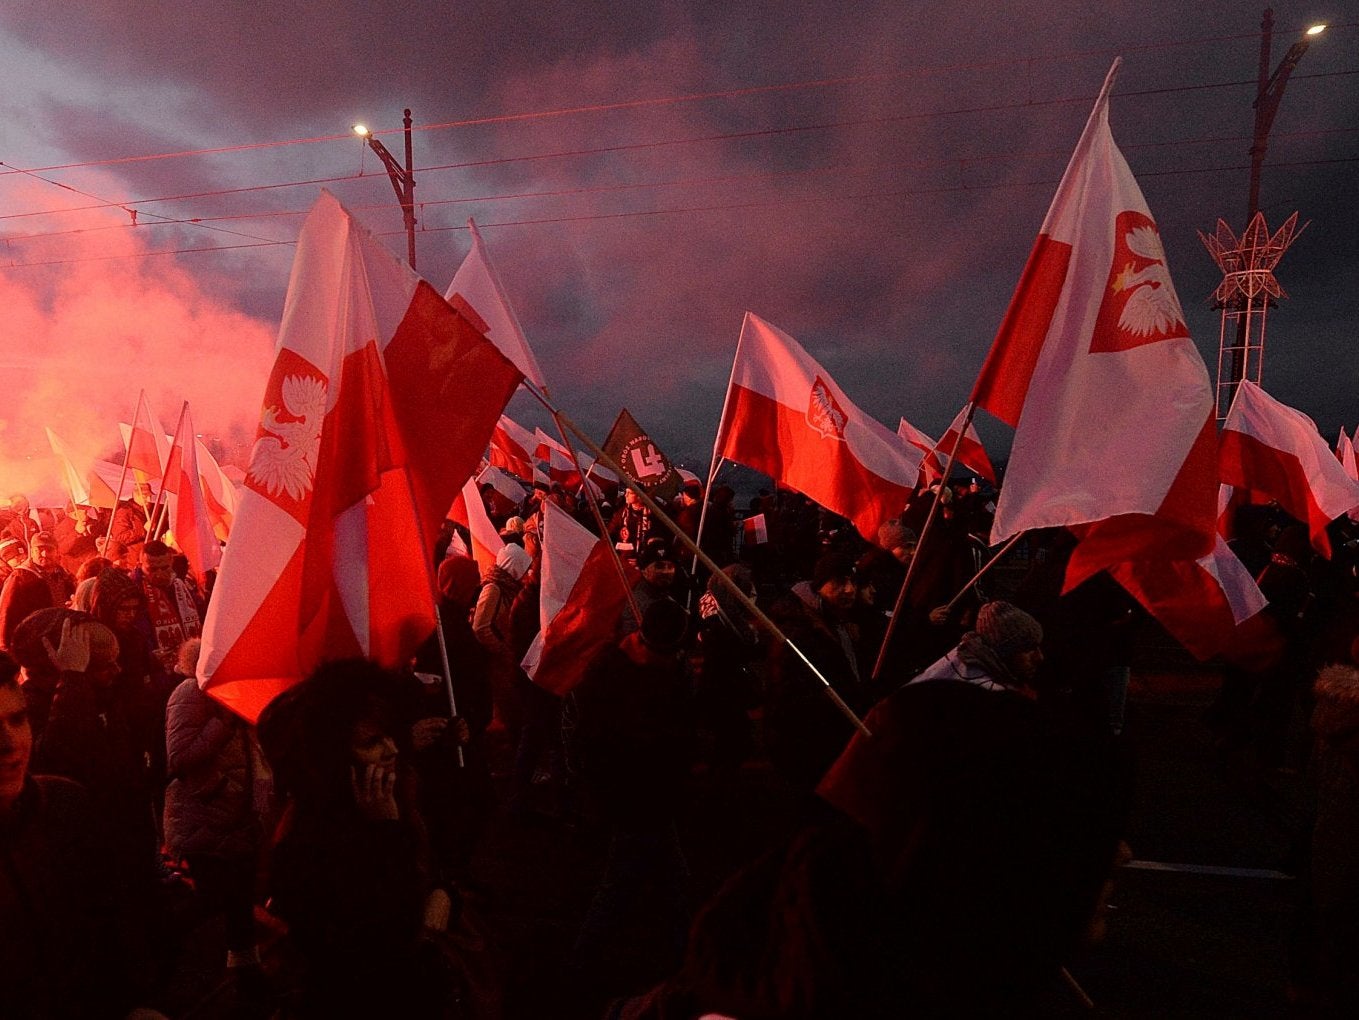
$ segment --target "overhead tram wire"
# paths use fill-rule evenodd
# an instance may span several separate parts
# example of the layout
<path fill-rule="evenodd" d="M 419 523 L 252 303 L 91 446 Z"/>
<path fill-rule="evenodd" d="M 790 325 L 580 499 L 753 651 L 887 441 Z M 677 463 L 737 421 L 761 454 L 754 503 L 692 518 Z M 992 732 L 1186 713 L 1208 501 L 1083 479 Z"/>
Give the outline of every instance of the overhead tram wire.
<path fill-rule="evenodd" d="M 850 127 L 858 127 L 981 113 L 996 113 L 1090 102 L 1091 96 L 1076 96 L 937 111 L 933 111 L 738 132 L 670 139 L 467 161 L 416 168 L 416 172 L 426 174 L 441 171 L 630 151 L 637 151 L 714 141 L 730 141 Z M 180 194 L 61 209 L 38 210 L 0 215 L 0 221 L 131 206 L 233 195 L 370 178 L 379 179 L 381 174 L 354 174 Z M 1114 96 L 1128 98 L 1258 85 L 1254 80 L 1231 81 L 1128 91 Z M 1359 74 L 1359 69 L 1294 76 L 1294 80 L 1341 77 Z"/>
<path fill-rule="evenodd" d="M 908 197 L 929 194 L 967 193 L 1009 190 L 1041 186 L 1054 187 L 1061 179 L 1051 177 L 1018 182 L 972 185 L 953 185 L 845 195 L 653 209 L 478 223 L 479 227 L 487 229 L 503 227 L 547 225 L 565 223 L 601 222 L 634 218 L 767 208 L 790 207 Z M 162 256 L 294 245 L 293 240 L 267 240 L 262 242 L 197 248 L 182 248 L 127 254 L 13 262 L 4 265 L 11 269 L 74 264 L 99 261 L 129 260 Z M 1196 174 L 1238 172 L 1249 168 L 1246 164 L 1140 172 L 1136 175 L 1139 179 Z M 1288 161 L 1264 164 L 1266 169 L 1281 169 L 1311 166 L 1359 164 L 1359 156 L 1310 160 Z M 468 230 L 466 224 L 422 229 L 423 234 Z M 404 236 L 404 230 L 377 232 L 377 236 Z"/>
<path fill-rule="evenodd" d="M 15 167 L 1 160 L 0 167 L 7 167 L 10 172 L 20 173 L 49 185 L 104 203 L 104 208 L 119 208 L 128 213 L 131 220 L 129 226 L 136 227 L 137 217 L 142 213 L 160 220 L 167 220 L 172 218 L 151 211 L 135 210 L 128 207 L 133 203 L 123 203 L 109 202 L 101 197 L 62 182 L 54 181 L 34 171 Z M 191 225 L 216 232 L 258 241 L 271 241 L 272 239 L 206 224 L 183 221 Z"/>
<path fill-rule="evenodd" d="M 779 181 L 830 174 L 857 175 L 895 170 L 943 170 L 1033 159 L 1066 157 L 1070 150 L 1055 148 L 953 157 L 915 163 L 896 162 L 861 166 L 831 165 L 793 170 L 707 176 L 554 189 L 464 196 L 420 201 L 420 208 L 605 194 L 666 188 L 706 186 L 758 181 Z M 202 217 L 162 218 L 153 223 L 137 224 L 119 223 L 6 236 L 3 240 L 16 243 L 81 234 L 183 224 L 200 224 L 306 216 L 307 208 L 245 212 Z M 1123 145 L 1124 151 L 1142 151 L 1150 149 L 1179 149 L 1196 145 L 1223 145 L 1252 140 L 1248 135 L 1231 136 L 1203 136 Z M 1276 133 L 1274 141 L 1359 134 L 1359 127 Z M 386 211 L 391 207 L 389 202 L 367 205 L 348 205 L 355 213 Z M 1168 174 L 1177 171 L 1150 172 Z M 1191 168 L 1190 173 L 1202 172 Z"/>
<path fill-rule="evenodd" d="M 606 112 L 823 87 L 834 87 L 903 78 L 935 77 L 964 71 L 1016 66 L 1028 66 L 1093 56 L 1106 56 L 1190 47 L 1259 38 L 1257 32 L 1247 32 L 1216 36 L 1169 40 L 1138 45 L 1049 53 L 989 61 L 877 72 L 861 75 L 806 80 L 605 103 L 471 118 L 412 126 L 413 131 L 427 131 L 518 122 L 598 112 Z M 352 133 L 345 133 L 107 158 L 35 167 L 32 172 L 46 172 L 200 156 L 217 155 L 352 139 Z M 1331 32 L 1355 27 L 1359 21 L 1328 24 Z M 373 131 L 374 136 L 399 133 L 403 127 Z M 11 169 L 0 171 L 0 178 L 17 170 Z"/>

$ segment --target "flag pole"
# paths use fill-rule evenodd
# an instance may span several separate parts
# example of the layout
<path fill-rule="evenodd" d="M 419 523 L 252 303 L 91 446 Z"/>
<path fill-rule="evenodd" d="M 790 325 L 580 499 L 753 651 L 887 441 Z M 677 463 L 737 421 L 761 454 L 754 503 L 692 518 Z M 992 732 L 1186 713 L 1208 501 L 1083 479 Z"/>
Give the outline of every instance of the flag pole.
<path fill-rule="evenodd" d="M 455 694 L 451 678 L 451 670 L 446 641 L 442 626 L 442 615 L 439 597 L 436 595 L 434 602 L 434 611 L 436 626 L 436 633 L 444 679 L 449 702 L 450 716 L 455 719 L 458 713 Z M 465 758 L 462 745 L 458 744 L 456 748 L 458 767 L 465 767 Z M 423 547 L 423 537 L 421 541 Z"/>
<path fill-rule="evenodd" d="M 181 463 L 184 458 L 182 432 L 189 405 L 187 399 L 182 406 L 181 413 L 167 457 L 167 462 L 163 470 L 159 491 L 149 519 L 150 528 L 148 540 L 154 540 L 159 527 L 164 524 L 164 513 L 168 513 L 168 502 L 165 498 L 167 480 L 176 445 L 180 448 Z"/>
<path fill-rule="evenodd" d="M 873 734 L 860 718 L 845 702 L 826 677 L 807 657 L 729 576 L 655 503 L 647 493 L 622 471 L 621 467 L 561 411 L 553 412 L 606 467 L 618 473 L 621 482 L 637 493 L 656 518 L 667 527 L 678 540 L 725 585 L 742 606 L 781 643 L 786 645 L 806 666 L 821 683 L 825 692 L 837 708 L 858 731 L 869 737 Z"/>
<path fill-rule="evenodd" d="M 601 537 L 609 549 L 618 577 L 626 595 L 629 609 L 640 628 L 641 624 L 641 613 L 625 568 L 609 537 L 608 530 L 580 463 L 563 420 L 563 416 L 550 401 L 548 391 L 535 385 L 525 378 L 521 384 L 551 415 L 576 470 L 582 474 L 584 492 Z M 610 460 L 611 469 L 617 473 L 621 471 L 618 465 Z M 620 473 L 620 482 L 625 480 Z"/>
<path fill-rule="evenodd" d="M 718 455 L 727 422 L 730 400 L 740 348 L 740 336 L 738 336 L 737 348 L 733 358 L 732 366 L 715 437 L 707 484 L 703 494 L 703 504 L 700 510 L 700 517 L 694 544 L 700 546 L 706 520 L 709 497 L 712 485 L 721 464 L 725 459 Z M 695 556 L 690 568 L 691 575 L 696 572 L 698 557 Z M 744 335 L 744 326 L 745 318 L 743 318 L 743 328 L 740 335 Z M 744 317 L 748 317 L 750 313 L 746 312 Z"/>
<path fill-rule="evenodd" d="M 959 602 L 1013 547 L 1027 532 L 1018 532 L 1009 539 L 980 569 L 963 587 L 945 607 L 946 612 L 951 613 Z"/>
<path fill-rule="evenodd" d="M 125 449 L 125 454 L 110 519 L 109 526 L 105 533 L 105 547 L 106 551 L 114 518 L 117 512 L 129 467 L 132 437 L 138 412 L 145 395 L 143 388 L 140 392 L 135 408 L 128 440 Z"/>
<path fill-rule="evenodd" d="M 975 414 L 975 402 L 969 401 L 964 419 L 949 454 L 940 483 L 940 490 L 933 500 L 917 542 L 916 551 L 912 558 L 895 603 L 872 673 L 872 679 L 876 681 L 880 676 L 895 629 L 900 619 L 909 587 L 921 558 L 921 553 L 942 500 L 943 491 L 948 485 L 958 451 Z"/>

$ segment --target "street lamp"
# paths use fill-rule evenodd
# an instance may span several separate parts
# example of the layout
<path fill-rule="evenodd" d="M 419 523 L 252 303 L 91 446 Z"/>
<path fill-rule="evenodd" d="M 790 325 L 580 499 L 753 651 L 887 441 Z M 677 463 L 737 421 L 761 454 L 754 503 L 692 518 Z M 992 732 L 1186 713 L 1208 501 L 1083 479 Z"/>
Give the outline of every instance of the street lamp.
<path fill-rule="evenodd" d="M 1271 51 L 1273 20 L 1272 9 L 1268 8 L 1263 13 L 1257 96 L 1254 101 L 1255 119 L 1253 143 L 1249 151 L 1251 158 L 1250 183 L 1247 222 L 1251 220 L 1259 209 L 1258 202 L 1262 165 L 1267 150 L 1268 136 L 1289 78 L 1314 39 L 1326 31 L 1326 24 L 1316 24 L 1308 28 L 1303 37 L 1293 44 L 1273 72 L 1268 73 Z"/>
<path fill-rule="evenodd" d="M 415 224 L 413 193 L 415 185 L 412 162 L 412 118 L 410 109 L 404 109 L 404 123 L 405 161 L 403 167 L 380 140 L 374 137 L 370 129 L 362 124 L 354 124 L 353 132 L 365 141 L 384 165 L 402 209 L 408 245 L 408 263 L 412 270 L 416 268 Z"/>
<path fill-rule="evenodd" d="M 1289 78 L 1313 41 L 1325 31 L 1326 24 L 1313 24 L 1289 49 L 1278 65 L 1270 72 L 1273 19 L 1272 8 L 1265 8 L 1262 19 L 1257 92 L 1253 105 L 1255 111 L 1253 141 L 1249 150 L 1250 166 L 1247 225 L 1242 234 L 1242 246 L 1261 248 L 1261 245 L 1247 245 L 1246 240 L 1250 237 L 1267 242 L 1271 239 L 1263 222 L 1256 226 L 1262 168 L 1268 145 L 1268 136 Z M 1227 349 L 1225 318 L 1223 337 L 1220 341 L 1217 394 L 1219 418 L 1225 417 L 1240 381 L 1246 377 L 1252 349 L 1257 351 L 1256 373 L 1260 370 L 1259 360 L 1263 355 L 1263 314 L 1269 303 L 1269 294 L 1263 292 L 1245 299 L 1244 310 L 1238 315 L 1235 345 Z M 1271 270 L 1294 235 L 1290 220 L 1289 238 L 1278 251 L 1269 257 L 1267 269 Z M 1229 351 L 1228 376 L 1224 386 L 1222 375 L 1223 355 Z M 1263 303 L 1257 316 L 1253 303 L 1257 297 Z M 1259 335 L 1252 338 L 1252 327 L 1258 329 Z"/>

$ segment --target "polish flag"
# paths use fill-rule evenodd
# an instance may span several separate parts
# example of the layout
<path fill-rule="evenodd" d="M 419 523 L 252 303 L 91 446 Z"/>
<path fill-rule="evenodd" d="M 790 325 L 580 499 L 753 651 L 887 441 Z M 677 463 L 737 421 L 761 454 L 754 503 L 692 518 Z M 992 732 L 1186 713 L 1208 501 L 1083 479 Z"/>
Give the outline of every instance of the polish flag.
<path fill-rule="evenodd" d="M 170 438 L 162 427 L 142 390 L 139 395 L 131 425 L 121 424 L 125 443 L 128 468 L 141 473 L 144 480 L 153 479 L 158 481 L 164 476 L 170 454 Z"/>
<path fill-rule="evenodd" d="M 915 487 L 923 456 L 853 404 L 830 376 L 792 337 L 748 311 L 743 323 L 718 433 L 716 455 L 762 472 L 850 520 L 868 540 L 875 541 L 879 524 L 900 514 Z"/>
<path fill-rule="evenodd" d="M 493 431 L 489 449 L 489 460 L 491 464 L 519 478 L 532 481 L 534 468 L 532 451 L 536 448 L 537 442 L 533 434 L 502 414 Z"/>
<path fill-rule="evenodd" d="M 574 492 L 579 489 L 582 483 L 582 475 L 565 446 L 558 442 L 540 429 L 535 429 L 535 453 L 538 460 L 546 464 L 548 478 L 553 482 L 560 483 L 567 492 Z M 588 470 L 590 466 L 590 458 L 577 454 L 583 469 Z"/>
<path fill-rule="evenodd" d="M 628 600 L 608 543 L 592 534 L 553 503 L 545 503 L 542 536 L 540 630 L 520 665 L 535 683 L 554 694 L 564 695 L 580 683 L 593 659 L 614 640 L 621 613 L 627 612 Z"/>
<path fill-rule="evenodd" d="M 922 453 L 921 479 L 925 485 L 932 485 L 942 478 L 942 466 L 935 457 L 936 444 L 932 438 L 902 417 L 899 422 L 897 435 Z"/>
<path fill-rule="evenodd" d="M 462 314 L 510 360 L 526 379 L 543 390 L 547 384 L 526 339 L 474 221 L 469 218 L 468 225 L 472 242 L 471 249 L 454 276 L 445 295 L 449 303 Z"/>
<path fill-rule="evenodd" d="M 57 459 L 63 485 L 70 497 L 72 503 L 76 505 L 93 505 L 89 477 L 91 472 L 89 468 L 81 469 L 77 467 L 67 447 L 49 427 L 44 429 L 54 455 Z"/>
<path fill-rule="evenodd" d="M 195 439 L 195 449 L 201 486 L 211 527 L 218 539 L 225 541 L 229 535 L 237 510 L 239 495 L 235 485 L 226 474 L 201 440 Z"/>
<path fill-rule="evenodd" d="M 515 513 L 529 495 L 528 491 L 518 480 L 502 469 L 488 464 L 476 477 L 477 487 L 487 484 L 492 485 L 492 497 L 496 512 L 504 517 Z"/>
<path fill-rule="evenodd" d="M 742 545 L 748 547 L 752 547 L 756 545 L 767 544 L 769 540 L 766 514 L 761 513 L 745 518 L 742 524 Z"/>
<path fill-rule="evenodd" d="M 1308 526 L 1313 546 L 1324 556 L 1330 558 L 1331 549 L 1326 530 L 1330 522 L 1359 506 L 1359 482 L 1348 476 L 1343 465 L 1336 460 L 1308 416 L 1273 399 L 1252 381 L 1241 381 L 1224 425 L 1220 448 L 1220 469 L 1222 482 L 1260 498 L 1276 500 L 1285 511 Z"/>
<path fill-rule="evenodd" d="M 1216 491 L 1214 405 L 1208 373 L 1188 333 L 1155 222 L 1108 126 L 1108 97 L 1120 62 L 1114 62 L 1066 171 L 972 394 L 976 404 L 1016 428 L 1006 481 L 1000 496 L 990 541 L 997 544 L 1024 530 L 1069 526 L 1082 538 L 1067 570 L 1067 589 L 1110 564 L 1141 557 L 1153 547 L 1162 558 L 1191 560 L 1212 552 Z"/>
<path fill-rule="evenodd" d="M 1359 466 L 1356 462 L 1356 455 L 1352 439 L 1346 433 L 1343 426 L 1340 431 L 1339 438 L 1336 449 L 1336 455 L 1345 471 L 1346 475 L 1352 479 L 1359 481 Z"/>
<path fill-rule="evenodd" d="M 165 479 L 166 490 L 175 493 L 174 505 L 168 517 L 176 546 L 188 559 L 191 567 L 200 584 L 204 584 L 206 572 L 219 566 L 222 556 L 222 548 L 214 532 L 203 490 L 190 410 L 186 402 L 182 413 L 177 436 L 173 444 Z"/>
<path fill-rule="evenodd" d="M 389 666 L 402 665 L 434 628 L 434 584 L 430 551 L 452 499 L 476 468 L 497 420 L 522 375 L 472 324 L 356 223 L 329 193 L 323 192 L 302 227 L 279 336 L 276 361 L 265 392 L 261 421 L 239 507 L 205 624 L 198 678 L 204 689 L 251 722 L 274 695 L 306 676 L 323 660 L 365 655 Z"/>
<path fill-rule="evenodd" d="M 966 420 L 968 408 L 963 408 L 943 436 L 936 445 L 936 457 L 939 461 L 941 471 L 958 440 L 959 434 L 966 422 L 966 430 L 958 447 L 955 461 L 994 485 L 996 481 L 996 474 L 974 425 Z"/>
<path fill-rule="evenodd" d="M 201 439 L 195 438 L 196 453 L 199 469 L 199 476 L 212 528 L 218 539 L 225 541 L 229 535 L 232 522 L 236 513 L 239 497 L 236 485 L 221 467 Z M 133 431 L 131 425 L 119 422 L 119 429 L 125 447 L 131 442 Z M 174 437 L 167 434 L 164 438 L 168 461 Z M 166 484 L 167 493 L 174 493 L 174 484 Z"/>
<path fill-rule="evenodd" d="M 91 501 L 90 505 L 113 510 L 115 491 L 123 474 L 123 469 L 121 464 L 95 459 L 87 476 Z M 159 481 L 148 482 L 152 500 L 159 490 Z"/>
<path fill-rule="evenodd" d="M 1217 537 L 1212 553 L 1195 561 L 1142 560 L 1117 564 L 1108 569 L 1111 575 L 1153 615 L 1172 636 L 1201 661 L 1221 655 L 1236 665 L 1261 667 L 1276 659 L 1282 650 L 1282 637 L 1271 616 L 1260 614 L 1268 602 L 1249 572 L 1221 537 Z"/>
<path fill-rule="evenodd" d="M 482 577 L 486 577 L 495 564 L 496 556 L 505 544 L 487 514 L 476 479 L 469 479 L 455 499 L 448 513 L 448 518 L 464 526 L 470 534 L 472 547 L 469 553 L 478 564 Z"/>

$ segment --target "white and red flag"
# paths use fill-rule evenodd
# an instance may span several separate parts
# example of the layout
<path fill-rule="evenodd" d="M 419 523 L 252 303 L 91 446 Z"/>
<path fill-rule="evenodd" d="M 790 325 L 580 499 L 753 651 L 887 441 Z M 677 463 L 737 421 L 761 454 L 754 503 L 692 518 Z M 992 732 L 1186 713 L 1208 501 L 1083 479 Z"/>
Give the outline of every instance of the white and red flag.
<path fill-rule="evenodd" d="M 1214 403 L 1206 368 L 1189 335 L 1157 228 L 1128 165 L 1114 143 L 1108 124 L 1109 95 L 1120 61 L 1114 61 L 1061 182 L 973 392 L 972 401 L 1017 429 L 990 541 L 997 544 L 1026 529 L 1071 526 L 1082 539 L 1067 571 L 1067 588 L 1113 563 L 1141 557 L 1151 547 L 1164 559 L 1196 559 L 1212 550 L 1216 495 Z"/>
<path fill-rule="evenodd" d="M 540 630 L 521 663 L 525 671 L 536 684 L 561 696 L 580 684 L 592 660 L 615 639 L 620 615 L 627 610 L 628 598 L 608 543 L 592 534 L 557 505 L 544 503 L 541 573 Z"/>
<path fill-rule="evenodd" d="M 547 388 L 544 376 L 528 343 L 474 221 L 470 217 L 467 222 L 472 242 L 471 249 L 451 281 L 445 296 L 449 303 L 460 312 L 514 364 L 525 378 L 540 389 Z"/>
<path fill-rule="evenodd" d="M 534 474 L 533 452 L 537 446 L 537 441 L 533 434 L 503 414 L 494 428 L 489 447 L 489 458 L 490 464 L 526 481 L 532 482 Z"/>
<path fill-rule="evenodd" d="M 1254 383 L 1247 380 L 1240 382 L 1221 435 L 1219 464 L 1222 482 L 1257 498 L 1275 499 L 1285 511 L 1308 526 L 1313 546 L 1329 559 L 1331 549 L 1326 530 L 1330 522 L 1359 506 L 1359 483 L 1347 475 L 1343 465 L 1334 458 L 1310 417 L 1273 399 Z"/>
<path fill-rule="evenodd" d="M 199 476 L 209 520 L 214 533 L 222 542 L 227 539 L 238 507 L 239 495 L 235 485 L 225 473 L 201 439 L 195 439 L 196 454 Z"/>
<path fill-rule="evenodd" d="M 142 390 L 139 395 L 131 425 L 120 423 L 126 449 L 126 462 L 129 469 L 140 472 L 143 480 L 160 480 L 164 475 L 170 455 L 170 438 L 165 432 Z"/>
<path fill-rule="evenodd" d="M 448 519 L 463 525 L 471 536 L 471 548 L 468 552 L 477 563 L 483 577 L 487 576 L 504 544 L 488 515 L 476 479 L 469 479 L 455 499 L 448 513 Z"/>
<path fill-rule="evenodd" d="M 522 483 L 501 468 L 487 464 L 476 477 L 478 487 L 489 484 L 491 489 L 492 508 L 498 516 L 507 517 L 515 514 L 530 494 Z"/>
<path fill-rule="evenodd" d="M 996 474 L 974 425 L 967 418 L 968 408 L 963 408 L 936 445 L 934 457 L 938 460 L 940 473 L 957 443 L 956 462 L 992 484 L 996 483 Z M 960 443 L 958 438 L 961 431 L 963 436 Z M 966 432 L 962 431 L 966 422 Z"/>
<path fill-rule="evenodd" d="M 768 543 L 769 539 L 767 520 L 765 513 L 760 513 L 745 518 L 742 523 L 742 542 L 744 547 L 751 547 Z"/>
<path fill-rule="evenodd" d="M 94 505 L 90 482 L 91 466 L 78 467 L 65 443 L 57 437 L 51 428 L 44 428 L 49 444 L 57 461 L 63 484 L 74 505 Z M 99 505 L 111 506 L 111 502 Z"/>
<path fill-rule="evenodd" d="M 519 371 L 467 320 L 353 220 L 333 197 L 324 191 L 304 223 L 298 243 L 277 349 L 242 498 L 207 618 L 198 678 L 205 690 L 251 721 L 275 694 L 297 682 L 323 660 L 363 655 L 392 666 L 403 664 L 434 627 L 434 586 L 429 552 L 452 499 L 476 468 L 497 419 L 521 378 Z"/>
<path fill-rule="evenodd" d="M 582 486 L 582 474 L 566 447 L 539 428 L 535 432 L 535 454 L 538 460 L 546 464 L 548 478 L 552 482 L 561 484 L 567 492 L 576 492 Z M 591 465 L 590 459 L 583 455 L 578 455 L 581 468 L 588 471 Z"/>
<path fill-rule="evenodd" d="M 899 421 L 897 435 L 922 453 L 921 479 L 925 485 L 932 485 L 942 478 L 942 466 L 935 457 L 935 443 L 932 438 L 902 417 Z"/>
<path fill-rule="evenodd" d="M 969 469 L 977 475 L 994 484 L 996 480 L 996 474 L 974 425 L 966 420 L 968 409 L 964 407 L 937 443 L 902 417 L 896 434 L 926 455 L 921 468 L 924 482 L 930 485 L 942 479 L 947 461 L 965 421 L 966 431 L 957 451 L 955 463 Z"/>
<path fill-rule="evenodd" d="M 741 463 L 766 474 L 852 521 L 864 538 L 875 541 L 879 524 L 901 513 L 915 486 L 923 456 L 854 405 L 829 375 L 791 336 L 748 311 L 744 319 L 718 433 L 715 456 Z"/>
<path fill-rule="evenodd" d="M 1147 559 L 1113 565 L 1108 571 L 1174 637 L 1201 661 L 1220 655 L 1239 665 L 1257 667 L 1270 663 L 1282 650 L 1282 637 L 1270 615 L 1260 615 L 1268 602 L 1249 572 L 1221 537 L 1217 537 L 1212 553 L 1195 561 Z"/>
<path fill-rule="evenodd" d="M 213 529 L 213 523 L 204 494 L 198 457 L 198 448 L 189 408 L 186 402 L 172 447 L 164 483 L 166 491 L 174 494 L 172 510 L 167 516 L 176 546 L 188 559 L 191 568 L 200 584 L 204 584 L 206 572 L 219 567 L 223 551 Z"/>
<path fill-rule="evenodd" d="M 1336 448 L 1336 455 L 1345 470 L 1346 476 L 1359 481 L 1359 464 L 1356 460 L 1356 455 L 1352 439 L 1346 433 L 1342 426 Z"/>

